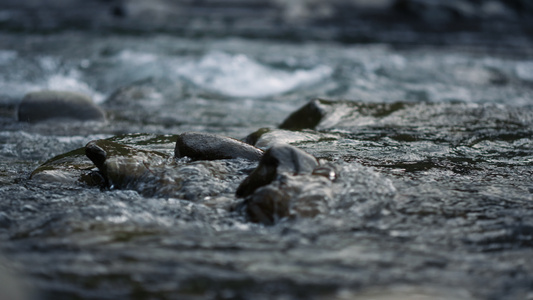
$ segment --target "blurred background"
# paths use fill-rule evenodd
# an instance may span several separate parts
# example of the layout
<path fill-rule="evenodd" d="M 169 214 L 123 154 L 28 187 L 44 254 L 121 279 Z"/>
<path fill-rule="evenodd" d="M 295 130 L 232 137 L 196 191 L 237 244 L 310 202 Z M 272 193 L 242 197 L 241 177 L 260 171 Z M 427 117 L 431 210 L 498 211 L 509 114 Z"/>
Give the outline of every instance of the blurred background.
<path fill-rule="evenodd" d="M 158 32 L 170 32 L 190 37 L 205 36 L 226 36 L 231 35 L 254 38 L 333 40 L 342 42 L 416 44 L 454 44 L 465 45 L 478 44 L 510 48 L 530 44 L 533 31 L 533 2 L 526 0 L 295 0 L 288 1 L 278 0 L 156 0 L 152 1 L 134 0 L 51 0 L 47 1 L 29 0 L 3 0 L 0 6 L 0 30 L 49 32 L 68 28 L 72 29 L 125 31 L 129 33 Z"/>

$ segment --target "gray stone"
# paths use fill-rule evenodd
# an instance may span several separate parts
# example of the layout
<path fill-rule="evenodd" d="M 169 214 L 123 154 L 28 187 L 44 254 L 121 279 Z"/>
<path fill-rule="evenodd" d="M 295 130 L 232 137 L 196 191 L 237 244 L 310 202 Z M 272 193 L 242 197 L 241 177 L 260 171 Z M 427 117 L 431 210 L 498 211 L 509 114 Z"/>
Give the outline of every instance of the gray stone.
<path fill-rule="evenodd" d="M 34 123 L 52 119 L 87 121 L 104 121 L 105 117 L 104 113 L 99 107 L 95 105 L 90 97 L 82 94 L 64 91 L 55 91 L 48 90 L 29 93 L 22 100 L 18 108 L 18 121 Z"/>
<path fill-rule="evenodd" d="M 311 174 L 318 165 L 317 159 L 300 149 L 293 146 L 282 144 L 277 144 L 268 149 L 263 156 L 258 166 L 240 185 L 237 190 L 236 195 L 239 197 L 245 197 L 253 193 L 258 188 L 266 185 L 270 183 L 282 174 L 300 175 L 303 174 Z"/>
<path fill-rule="evenodd" d="M 225 159 L 242 158 L 254 161 L 259 161 L 263 155 L 263 151 L 260 149 L 238 140 L 231 138 L 207 133 L 187 132 L 179 135 L 176 143 L 175 152 L 175 158 L 188 157 L 194 160 L 214 160 Z"/>
<path fill-rule="evenodd" d="M 268 185 L 259 188 L 251 195 L 246 198 L 243 206 L 245 214 L 251 222 L 260 223 L 267 225 L 272 225 L 283 219 L 311 218 L 329 211 L 329 206 L 333 198 L 332 182 L 323 176 L 305 175 L 298 176 L 282 175 L 281 178 Z"/>
<path fill-rule="evenodd" d="M 151 172 L 149 167 L 160 165 L 167 159 L 167 155 L 157 151 L 150 151 L 139 149 L 107 140 L 96 140 L 88 143 L 85 147 L 85 155 L 96 165 L 103 180 L 103 185 L 107 187 L 126 188 L 147 173 Z"/>

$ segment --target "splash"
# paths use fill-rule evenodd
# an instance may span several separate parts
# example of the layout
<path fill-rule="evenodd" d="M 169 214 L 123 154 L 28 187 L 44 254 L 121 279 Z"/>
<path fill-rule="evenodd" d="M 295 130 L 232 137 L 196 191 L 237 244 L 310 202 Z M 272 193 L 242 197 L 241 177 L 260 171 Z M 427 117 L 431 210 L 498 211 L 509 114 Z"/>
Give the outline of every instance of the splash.
<path fill-rule="evenodd" d="M 311 85 L 320 81 L 331 75 L 332 69 L 327 66 L 319 66 L 309 69 L 280 70 L 269 66 L 264 65 L 242 54 L 229 54 L 221 52 L 211 52 L 206 55 L 197 61 L 186 63 L 179 68 L 178 73 L 199 86 L 221 93 L 228 96 L 241 97 L 266 97 L 286 93 L 301 87 Z"/>

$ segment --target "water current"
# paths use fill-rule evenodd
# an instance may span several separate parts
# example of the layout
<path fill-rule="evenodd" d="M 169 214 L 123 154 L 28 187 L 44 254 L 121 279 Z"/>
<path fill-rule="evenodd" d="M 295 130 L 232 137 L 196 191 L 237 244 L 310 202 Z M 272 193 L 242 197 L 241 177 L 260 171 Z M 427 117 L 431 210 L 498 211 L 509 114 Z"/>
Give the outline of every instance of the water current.
<path fill-rule="evenodd" d="M 308 41 L 304 43 L 242 38 L 181 38 L 169 34 L 135 35 L 66 32 L 45 34 L 0 33 L 0 248 L 4 257 L 0 267 L 13 269 L 38 299 L 533 299 L 533 57 L 495 53 L 486 48 L 441 46 L 396 47 L 385 44 L 341 44 L 333 42 Z M 135 147 L 173 155 L 175 135 L 188 131 L 208 132 L 241 139 L 262 128 L 269 128 L 255 143 L 265 149 L 275 142 L 286 142 L 338 167 L 338 177 L 325 193 L 321 185 L 302 181 L 309 195 L 329 194 L 328 208 L 313 218 L 282 219 L 270 227 L 250 222 L 243 213 L 232 209 L 240 200 L 234 195 L 237 187 L 256 164 L 238 159 L 199 163 L 171 162 L 156 171 L 180 181 L 181 189 L 167 189 L 168 181 L 147 179 L 126 188 L 99 189 L 70 181 L 48 181 L 45 177 L 29 179 L 30 173 L 52 157 L 81 148 L 91 140 L 108 138 Z M 32 124 L 16 121 L 16 107 L 27 92 L 44 89 L 69 90 L 88 94 L 107 112 L 107 122 L 47 122 Z M 326 114 L 315 128 L 292 131 L 277 128 L 290 114 L 316 97 L 323 99 Z"/>

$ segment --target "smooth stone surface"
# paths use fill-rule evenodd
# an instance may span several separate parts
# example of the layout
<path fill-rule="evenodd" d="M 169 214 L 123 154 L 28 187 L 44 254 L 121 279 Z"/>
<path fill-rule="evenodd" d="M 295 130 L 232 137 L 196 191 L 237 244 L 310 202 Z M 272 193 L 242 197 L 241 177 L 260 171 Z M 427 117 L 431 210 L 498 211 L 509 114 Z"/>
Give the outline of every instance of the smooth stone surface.
<path fill-rule="evenodd" d="M 259 161 L 263 155 L 263 151 L 255 147 L 241 141 L 231 138 L 212 134 L 192 132 L 187 132 L 179 135 L 176 143 L 175 152 L 175 158 L 189 157 L 193 160 L 212 160 L 227 159 L 242 158 L 253 161 Z"/>
<path fill-rule="evenodd" d="M 317 159 L 300 149 L 293 146 L 282 144 L 276 144 L 267 150 L 263 156 L 258 166 L 239 186 L 236 193 L 237 197 L 245 197 L 253 193 L 258 188 L 266 185 L 270 183 L 280 175 L 285 173 L 293 175 L 310 174 L 318 165 Z"/>
<path fill-rule="evenodd" d="M 53 119 L 87 121 L 105 121 L 105 116 L 104 111 L 94 104 L 90 97 L 77 93 L 65 91 L 54 91 L 48 90 L 29 93 L 22 100 L 18 108 L 18 121 L 34 123 Z"/>

